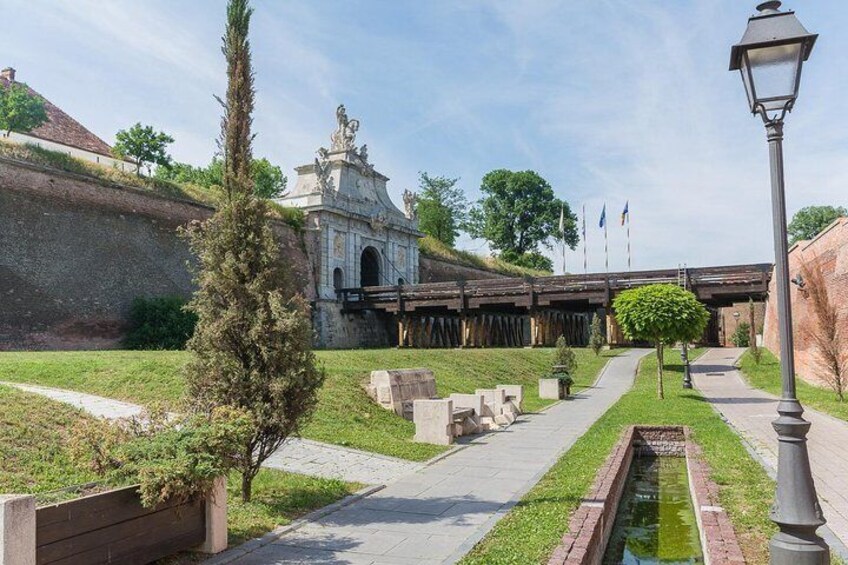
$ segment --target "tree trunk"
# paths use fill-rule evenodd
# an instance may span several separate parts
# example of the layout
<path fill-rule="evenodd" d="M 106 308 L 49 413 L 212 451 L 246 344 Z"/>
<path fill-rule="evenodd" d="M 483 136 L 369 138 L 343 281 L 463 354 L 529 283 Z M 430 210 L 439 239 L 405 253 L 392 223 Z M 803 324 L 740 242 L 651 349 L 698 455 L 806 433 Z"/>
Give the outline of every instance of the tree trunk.
<path fill-rule="evenodd" d="M 656 351 L 658 367 L 657 368 L 657 394 L 659 399 L 664 399 L 663 378 L 663 345 L 660 340 L 656 345 Z"/>
<path fill-rule="evenodd" d="M 242 471 L 242 478 L 241 491 L 242 501 L 246 503 L 250 502 L 252 494 L 252 485 L 253 475 L 248 471 Z"/>

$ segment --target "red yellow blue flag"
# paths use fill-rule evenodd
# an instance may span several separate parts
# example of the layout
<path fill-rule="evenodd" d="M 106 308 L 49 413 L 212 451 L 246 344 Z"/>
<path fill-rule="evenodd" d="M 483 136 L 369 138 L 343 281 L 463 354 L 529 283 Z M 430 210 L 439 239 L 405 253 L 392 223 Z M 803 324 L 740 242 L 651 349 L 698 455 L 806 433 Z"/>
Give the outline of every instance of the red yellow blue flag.
<path fill-rule="evenodd" d="M 626 220 L 629 221 L 629 201 L 627 201 L 623 210 L 621 214 L 621 226 L 625 225 Z"/>

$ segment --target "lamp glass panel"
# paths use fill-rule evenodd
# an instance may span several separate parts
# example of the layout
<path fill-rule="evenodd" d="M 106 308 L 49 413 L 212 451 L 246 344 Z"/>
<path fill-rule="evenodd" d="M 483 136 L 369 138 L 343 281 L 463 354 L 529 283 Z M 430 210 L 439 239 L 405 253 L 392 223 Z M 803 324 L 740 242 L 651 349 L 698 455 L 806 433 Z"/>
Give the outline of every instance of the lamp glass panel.
<path fill-rule="evenodd" d="M 756 100 L 767 109 L 771 109 L 784 106 L 786 102 L 796 96 L 797 75 L 800 70 L 802 43 L 796 43 L 749 49 L 743 58 L 750 67 Z M 769 99 L 778 99 L 773 101 Z"/>

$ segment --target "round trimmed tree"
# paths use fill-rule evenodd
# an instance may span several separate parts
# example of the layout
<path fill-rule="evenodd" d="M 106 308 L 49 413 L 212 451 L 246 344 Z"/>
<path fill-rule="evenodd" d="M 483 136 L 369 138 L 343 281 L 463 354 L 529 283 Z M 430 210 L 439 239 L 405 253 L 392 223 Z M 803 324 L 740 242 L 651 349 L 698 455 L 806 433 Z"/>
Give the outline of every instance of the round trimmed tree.
<path fill-rule="evenodd" d="M 697 299 L 693 293 L 671 284 L 654 284 L 624 291 L 614 299 L 613 306 L 616 318 L 626 337 L 633 340 L 650 342 L 655 346 L 658 364 L 657 381 L 657 392 L 660 399 L 664 398 L 663 385 L 663 372 L 664 346 L 680 342 L 688 342 L 696 340 L 703 334 L 709 319 L 709 312 Z"/>

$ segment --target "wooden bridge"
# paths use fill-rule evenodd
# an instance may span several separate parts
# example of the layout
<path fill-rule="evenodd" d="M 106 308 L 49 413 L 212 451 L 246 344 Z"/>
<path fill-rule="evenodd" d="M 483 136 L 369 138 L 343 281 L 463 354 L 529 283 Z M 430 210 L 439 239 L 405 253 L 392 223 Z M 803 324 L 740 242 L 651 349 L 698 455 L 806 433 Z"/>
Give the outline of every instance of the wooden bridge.
<path fill-rule="evenodd" d="M 565 335 L 572 344 L 583 344 L 588 334 L 589 315 L 602 307 L 607 313 L 607 335 L 613 344 L 617 328 L 610 309 L 613 298 L 622 291 L 649 284 L 664 283 L 680 285 L 690 289 L 705 305 L 716 308 L 751 298 L 759 301 L 765 299 L 772 270 L 772 264 L 750 264 L 733 266 L 523 278 L 510 278 L 341 289 L 339 295 L 346 312 L 374 310 L 393 315 L 398 323 L 398 345 L 416 347 L 465 347 L 551 345 L 559 335 Z"/>

